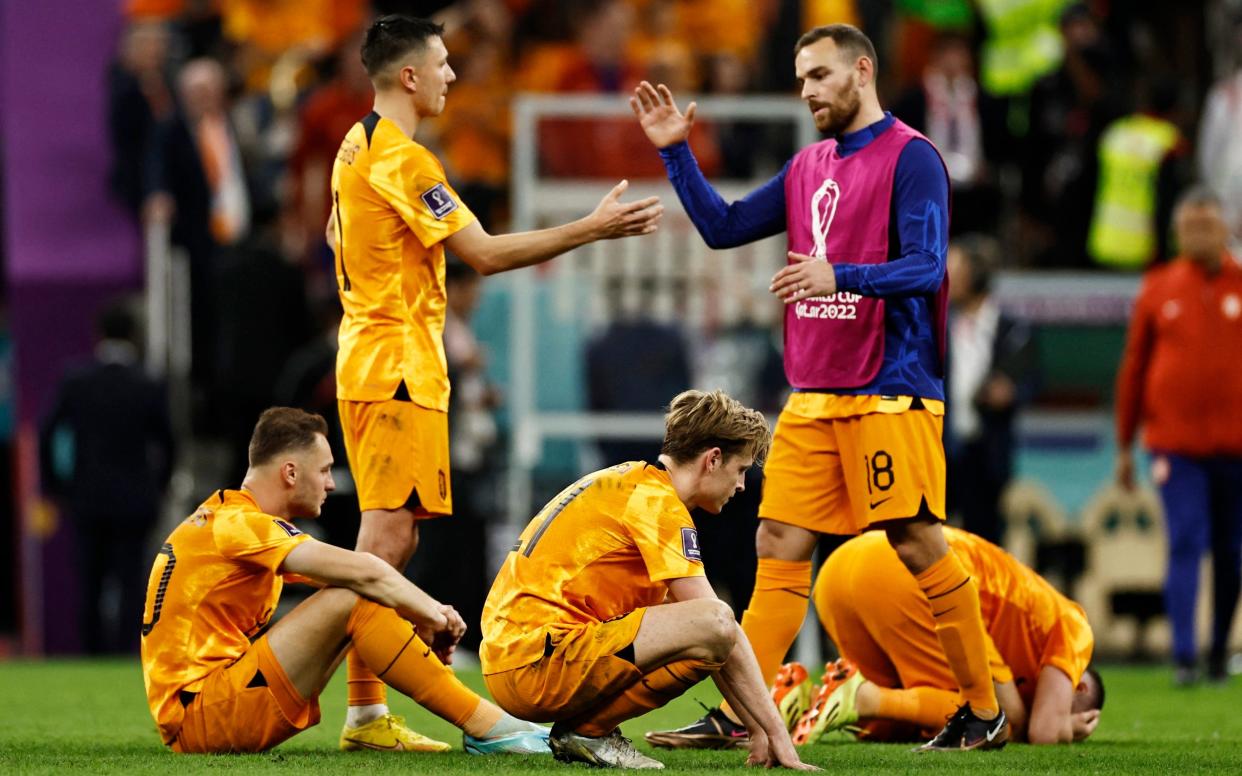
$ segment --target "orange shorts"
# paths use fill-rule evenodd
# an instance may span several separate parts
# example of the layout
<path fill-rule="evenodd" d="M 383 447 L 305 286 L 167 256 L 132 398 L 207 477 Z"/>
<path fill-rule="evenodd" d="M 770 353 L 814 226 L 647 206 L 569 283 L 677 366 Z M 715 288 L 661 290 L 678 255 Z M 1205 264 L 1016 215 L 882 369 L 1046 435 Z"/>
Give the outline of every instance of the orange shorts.
<path fill-rule="evenodd" d="M 617 654 L 633 644 L 645 613 L 645 608 L 638 608 L 620 617 L 561 632 L 559 642 L 555 633 L 549 632 L 547 649 L 543 658 L 529 665 L 484 676 L 485 682 L 494 700 L 502 709 L 519 718 L 537 722 L 549 722 L 572 718 L 619 694 L 641 678 L 642 674 L 635 664 Z"/>
<path fill-rule="evenodd" d="M 183 693 L 185 713 L 181 729 L 170 745 L 173 751 L 181 753 L 253 752 L 265 751 L 319 722 L 320 712 L 317 698 L 305 699 L 299 695 L 273 654 L 264 636 L 253 644 L 240 659 L 214 671 L 205 678 L 198 694 Z"/>
<path fill-rule="evenodd" d="M 945 519 L 945 458 L 942 440 L 943 417 L 925 409 L 902 409 L 898 401 L 892 412 L 883 409 L 845 417 L 812 417 L 800 407 L 807 405 L 805 394 L 794 394 L 780 415 L 764 471 L 764 488 L 758 517 L 797 526 L 819 533 L 850 535 L 859 533 L 876 523 L 926 514 Z"/>
<path fill-rule="evenodd" d="M 864 677 L 881 687 L 898 688 L 929 687 L 957 691 L 958 685 L 938 638 L 930 604 L 883 534 L 876 532 L 851 540 L 828 556 L 815 582 L 812 597 L 819 619 L 841 655 L 856 663 Z M 997 682 L 1013 681 L 1013 676 L 989 636 L 986 649 L 993 678 Z"/>
<path fill-rule="evenodd" d="M 364 511 L 375 509 L 394 510 L 409 505 L 413 496 L 417 497 L 416 514 L 422 516 L 448 515 L 452 512 L 450 480 L 448 420 L 447 413 L 422 407 L 410 401 L 394 399 L 376 402 L 337 401 L 351 473 L 356 483 L 360 509 Z"/>

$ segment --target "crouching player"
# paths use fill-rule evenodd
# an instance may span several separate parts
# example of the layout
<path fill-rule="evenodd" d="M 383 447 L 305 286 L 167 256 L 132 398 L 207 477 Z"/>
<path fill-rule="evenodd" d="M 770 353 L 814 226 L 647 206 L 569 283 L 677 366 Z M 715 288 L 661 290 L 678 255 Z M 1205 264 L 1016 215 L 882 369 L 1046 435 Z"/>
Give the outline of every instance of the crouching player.
<path fill-rule="evenodd" d="M 863 737 L 875 740 L 927 737 L 939 730 L 961 702 L 957 684 L 936 635 L 933 614 L 936 600 L 927 601 L 883 535 L 877 532 L 851 539 L 830 555 L 817 579 L 812 596 L 820 619 L 842 656 L 794 730 L 795 743 L 811 743 L 827 731 L 862 722 Z M 945 527 L 946 540 L 980 586 L 980 603 L 987 632 L 989 661 L 999 703 L 1009 719 L 1014 739 L 1043 744 L 1076 742 L 1087 738 L 1097 727 L 1105 693 L 1099 674 L 1088 666 L 1094 646 L 1094 636 L 1081 607 L 1000 548 L 972 534 Z"/>
<path fill-rule="evenodd" d="M 469 752 L 547 752 L 546 729 L 511 717 L 464 686 L 446 665 L 466 626 L 454 608 L 436 602 L 378 557 L 316 542 L 289 523 L 290 518 L 316 517 L 333 484 L 326 423 L 320 416 L 289 408 L 272 408 L 261 414 L 249 446 L 249 469 L 240 490 L 219 490 L 173 531 L 161 549 L 151 573 L 142 628 L 142 662 L 149 705 L 163 739 L 175 752 L 254 752 L 268 749 L 320 721 L 318 697 L 351 645 L 383 680 L 463 730 L 465 747 Z M 264 632 L 277 605 L 284 579 L 295 576 L 323 587 Z M 394 738 L 393 749 L 443 750 L 447 745 Z"/>
<path fill-rule="evenodd" d="M 687 391 L 674 398 L 667 412 L 663 449 L 656 462 L 628 462 L 585 476 L 558 495 L 525 528 L 495 580 L 484 608 L 481 660 L 488 689 L 502 708 L 524 719 L 554 722 L 549 743 L 557 759 L 610 767 L 661 768 L 662 764 L 638 752 L 619 731 L 619 723 L 663 706 L 709 675 L 741 716 L 751 736 L 750 763 L 812 769 L 801 763 L 762 681 L 752 649 L 728 606 L 716 598 L 706 579 L 690 509 L 698 507 L 715 514 L 744 484 L 744 473 L 769 449 L 770 433 L 764 416 L 720 392 Z"/>

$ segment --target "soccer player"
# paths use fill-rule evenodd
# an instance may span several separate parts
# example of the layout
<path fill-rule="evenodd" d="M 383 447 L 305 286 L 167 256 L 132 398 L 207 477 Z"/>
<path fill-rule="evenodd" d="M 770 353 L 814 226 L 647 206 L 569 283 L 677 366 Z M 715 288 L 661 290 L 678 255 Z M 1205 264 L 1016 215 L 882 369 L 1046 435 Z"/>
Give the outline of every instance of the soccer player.
<path fill-rule="evenodd" d="M 741 624 L 755 647 L 765 681 L 771 681 L 803 621 L 810 593 L 812 553 L 820 533 L 846 534 L 882 529 L 930 602 L 935 602 L 936 631 L 965 701 L 951 723 L 927 745 L 930 749 L 1000 748 L 1008 737 L 989 674 L 977 584 L 944 540 L 941 525 L 945 515 L 945 456 L 941 439 L 944 407 L 943 363 L 946 301 L 945 267 L 948 232 L 948 175 L 936 149 L 922 136 L 881 109 L 876 92 L 876 54 L 870 40 L 855 27 L 839 24 L 811 29 L 796 43 L 795 70 L 818 130 L 832 137 L 800 151 L 776 177 L 738 202 L 727 204 L 703 177 L 686 142 L 696 107 L 681 113 L 667 87 L 642 83 L 630 101 L 649 139 L 657 146 L 683 206 L 710 247 L 731 247 L 787 231 L 790 263 L 775 275 L 770 289 L 786 303 L 784 359 L 787 377 L 795 390 L 778 419 L 759 515 L 755 591 Z M 716 710 L 683 732 L 697 741 L 714 734 L 723 745 L 735 741 L 738 724 L 728 711 Z"/>
<path fill-rule="evenodd" d="M 374 110 L 350 129 L 340 147 L 331 176 L 333 208 L 328 227 L 343 310 L 336 378 L 340 417 L 362 515 L 356 549 L 375 554 L 401 570 L 417 547 L 418 520 L 452 513 L 447 422 L 449 383 L 442 341 L 446 307 L 444 254 L 446 247 L 484 275 L 536 264 L 591 241 L 654 232 L 662 211 L 656 198 L 621 204 L 625 180 L 612 189 L 590 215 L 560 227 L 510 235 L 489 236 L 449 184 L 442 166 L 432 153 L 413 139 L 422 121 L 440 114 L 454 76 L 438 24 L 406 16 L 383 16 L 367 30 L 360 57 L 375 89 Z M 408 735 L 388 714 L 383 685 L 356 654 L 348 658 L 349 704 L 341 748 L 390 748 L 394 735 Z"/>
<path fill-rule="evenodd" d="M 912 733 L 934 734 L 955 710 L 958 686 L 937 639 L 931 607 L 884 537 L 877 532 L 853 538 L 832 553 L 820 571 L 812 595 L 819 619 L 844 658 L 834 676 L 822 689 L 794 731 L 795 743 L 812 743 L 824 733 L 863 721 L 869 740 L 887 740 L 898 732 L 892 722 Z M 1013 739 L 1043 744 L 1082 741 L 1096 729 L 1105 696 L 1100 676 L 1088 667 L 1095 640 L 1082 608 L 1000 548 L 968 532 L 945 527 L 946 541 L 980 585 L 980 600 L 988 634 L 989 663 L 998 698 L 1010 722 Z"/>
<path fill-rule="evenodd" d="M 584 476 L 546 505 L 525 528 L 494 582 L 484 610 L 481 660 L 486 684 L 499 706 L 524 719 L 555 722 L 549 742 L 557 759 L 608 767 L 663 768 L 662 764 L 638 752 L 617 727 L 624 721 L 666 704 L 710 675 L 750 730 L 750 764 L 814 769 L 801 763 L 763 683 L 751 649 L 727 605 L 718 600 L 706 579 L 690 508 L 716 513 L 744 484 L 745 470 L 765 456 L 771 434 L 762 415 L 720 392 L 686 391 L 673 399 L 668 410 L 663 450 L 656 462 L 630 461 Z"/>
<path fill-rule="evenodd" d="M 163 741 L 177 752 L 254 752 L 266 750 L 320 721 L 318 697 L 350 646 L 385 681 L 464 731 L 465 750 L 472 753 L 547 752 L 546 729 L 513 718 L 465 687 L 446 665 L 466 626 L 454 609 L 433 599 L 376 556 L 316 542 L 292 525 L 290 519 L 317 517 L 328 492 L 334 489 L 326 423 L 320 416 L 289 408 L 272 408 L 260 416 L 249 446 L 250 465 L 240 490 L 218 490 L 168 536 L 152 568 L 142 627 L 142 663 L 149 705 Z M 324 586 L 268 629 L 286 579 Z M 425 744 L 422 750 L 443 751 L 448 746 Z M 410 742 L 393 740 L 394 750 Z"/>

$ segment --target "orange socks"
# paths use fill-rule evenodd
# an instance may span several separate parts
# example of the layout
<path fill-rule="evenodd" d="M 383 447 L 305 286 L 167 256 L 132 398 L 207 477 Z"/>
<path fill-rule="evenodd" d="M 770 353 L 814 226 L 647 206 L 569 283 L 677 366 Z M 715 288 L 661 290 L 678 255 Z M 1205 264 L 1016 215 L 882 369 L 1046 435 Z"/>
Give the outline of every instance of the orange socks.
<path fill-rule="evenodd" d="M 413 626 L 394 611 L 365 599 L 360 599 L 352 611 L 346 628 L 355 646 L 349 656 L 351 661 L 357 656 L 374 676 L 409 696 L 421 705 L 459 728 L 463 727 L 483 700 L 463 684 L 431 651 L 415 632 Z M 350 702 L 353 706 L 354 683 L 350 676 Z"/>
<path fill-rule="evenodd" d="M 961 696 L 975 711 L 994 714 L 999 710 L 989 666 L 986 645 L 986 634 L 981 615 L 978 588 L 952 550 L 915 578 L 931 605 L 938 639 L 961 690 Z"/>
<path fill-rule="evenodd" d="M 351 648 L 347 655 L 346 663 L 347 673 L 347 693 L 349 706 L 361 706 L 377 704 L 386 704 L 386 691 L 384 683 L 370 670 L 359 656 L 357 649 Z"/>
<path fill-rule="evenodd" d="M 688 659 L 670 663 L 646 674 L 622 693 L 603 705 L 584 714 L 577 720 L 567 720 L 565 724 L 572 730 L 586 736 L 599 737 L 608 735 L 622 722 L 639 716 L 666 704 L 721 668 L 722 663 Z"/>
<path fill-rule="evenodd" d="M 912 723 L 926 730 L 938 731 L 945 725 L 946 719 L 956 711 L 958 698 L 956 692 L 930 687 L 918 687 L 906 689 L 893 689 L 876 687 L 879 705 L 875 718 Z"/>
<path fill-rule="evenodd" d="M 803 624 L 808 606 L 811 584 L 811 561 L 788 561 L 759 557 L 754 590 L 750 603 L 743 615 L 741 625 L 755 653 L 765 686 L 770 686 L 780 666 Z M 731 717 L 735 716 L 726 703 L 721 708 Z"/>

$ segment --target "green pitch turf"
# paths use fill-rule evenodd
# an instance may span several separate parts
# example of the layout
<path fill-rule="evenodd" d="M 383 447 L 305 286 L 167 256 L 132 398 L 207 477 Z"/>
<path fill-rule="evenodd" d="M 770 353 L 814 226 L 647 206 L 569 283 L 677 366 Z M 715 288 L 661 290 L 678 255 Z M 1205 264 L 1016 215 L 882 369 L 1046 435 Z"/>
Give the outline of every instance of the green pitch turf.
<path fill-rule="evenodd" d="M 477 758 L 459 752 L 442 755 L 406 755 L 338 752 L 335 745 L 343 717 L 344 681 L 339 673 L 323 698 L 324 722 L 265 755 L 177 756 L 161 747 L 145 704 L 141 675 L 136 662 L 49 661 L 0 663 L 0 774 L 55 774 L 73 772 L 97 774 L 280 773 L 314 774 L 385 773 L 501 776 L 538 771 L 586 774 L 582 767 L 561 765 L 548 758 Z M 1225 688 L 1171 689 L 1169 671 L 1160 668 L 1106 667 L 1107 704 L 1099 730 L 1090 742 L 1066 747 L 1040 748 L 1012 744 L 1000 752 L 915 756 L 904 746 L 836 741 L 803 749 L 801 756 L 830 772 L 903 773 L 1046 773 L 1079 772 L 1097 774 L 1178 773 L 1242 773 L 1242 681 Z M 702 714 L 695 700 L 714 704 L 718 697 L 711 685 L 701 685 L 670 707 L 624 725 L 625 732 L 639 742 L 645 730 L 684 724 Z M 738 752 L 657 752 L 671 772 L 688 774 L 742 768 L 743 756 Z M 422 732 L 461 745 L 457 731 L 396 695 L 392 705 Z M 471 686 L 481 687 L 477 672 L 463 673 Z"/>

